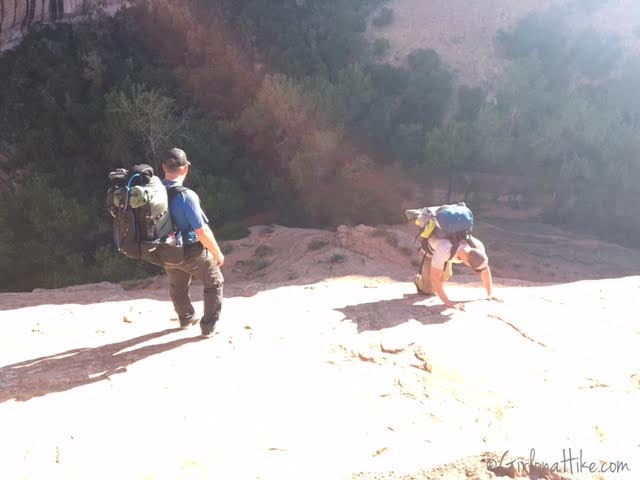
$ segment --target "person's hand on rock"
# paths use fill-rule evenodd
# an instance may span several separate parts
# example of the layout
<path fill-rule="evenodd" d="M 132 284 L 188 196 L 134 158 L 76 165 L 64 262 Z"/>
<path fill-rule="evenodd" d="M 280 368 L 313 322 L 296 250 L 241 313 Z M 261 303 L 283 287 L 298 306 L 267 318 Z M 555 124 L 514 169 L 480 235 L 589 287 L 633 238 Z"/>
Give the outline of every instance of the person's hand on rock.
<path fill-rule="evenodd" d="M 462 311 L 466 311 L 465 305 L 462 303 L 458 303 L 450 302 L 446 304 L 447 307 L 455 309 Z"/>

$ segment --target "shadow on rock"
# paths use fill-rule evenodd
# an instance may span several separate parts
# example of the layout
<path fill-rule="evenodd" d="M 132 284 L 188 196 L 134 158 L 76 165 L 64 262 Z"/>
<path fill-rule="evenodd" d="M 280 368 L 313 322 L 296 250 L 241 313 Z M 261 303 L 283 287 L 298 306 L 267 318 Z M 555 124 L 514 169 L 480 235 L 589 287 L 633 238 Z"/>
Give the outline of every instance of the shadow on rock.
<path fill-rule="evenodd" d="M 346 319 L 355 322 L 358 328 L 358 332 L 378 330 L 394 327 L 413 319 L 425 325 L 444 323 L 451 318 L 443 313 L 450 309 L 444 305 L 415 305 L 419 301 L 423 301 L 426 297 L 416 294 L 406 294 L 401 298 L 347 306 L 335 310 L 344 314 Z"/>
<path fill-rule="evenodd" d="M 113 375 L 126 372 L 129 365 L 148 357 L 174 349 L 186 344 L 197 342 L 205 337 L 196 337 L 182 338 L 164 343 L 145 346 L 137 349 L 122 351 L 140 344 L 172 333 L 179 332 L 180 328 L 173 328 L 141 336 L 125 341 L 92 348 L 80 348 L 44 357 L 28 360 L 0 368 L 0 403 L 10 400 L 26 401 L 32 398 L 63 391 L 108 379 Z"/>

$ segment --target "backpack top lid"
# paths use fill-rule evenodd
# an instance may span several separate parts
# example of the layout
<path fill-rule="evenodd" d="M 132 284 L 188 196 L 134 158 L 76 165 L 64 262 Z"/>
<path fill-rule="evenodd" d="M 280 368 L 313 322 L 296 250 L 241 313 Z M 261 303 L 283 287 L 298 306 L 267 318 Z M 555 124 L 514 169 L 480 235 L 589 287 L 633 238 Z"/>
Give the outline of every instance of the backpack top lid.
<path fill-rule="evenodd" d="M 436 220 L 440 229 L 444 235 L 451 235 L 464 232 L 469 232 L 473 229 L 474 218 L 473 214 L 463 201 L 459 204 L 455 205 L 448 205 L 440 208 L 437 213 Z"/>
<path fill-rule="evenodd" d="M 123 168 L 119 168 L 109 173 L 109 179 L 111 186 L 116 187 L 121 187 L 126 185 L 129 177 L 129 171 Z"/>
<path fill-rule="evenodd" d="M 136 164 L 129 170 L 122 168 L 118 168 L 115 170 L 110 172 L 108 176 L 111 186 L 118 187 L 141 185 L 143 186 L 148 184 L 150 180 L 154 177 L 154 170 L 150 165 L 144 164 Z"/>
<path fill-rule="evenodd" d="M 135 164 L 131 169 L 131 175 L 132 177 L 137 174 L 140 176 L 140 185 L 144 185 L 148 184 L 152 177 L 154 177 L 154 172 L 152 167 L 147 164 Z"/>
<path fill-rule="evenodd" d="M 470 233 L 473 227 L 474 218 L 473 214 L 463 201 L 460 203 L 409 210 L 405 210 L 405 215 L 409 220 L 413 220 L 420 230 L 416 238 L 420 237 L 427 239 L 434 235 L 440 238 L 457 237 L 459 234 Z"/>

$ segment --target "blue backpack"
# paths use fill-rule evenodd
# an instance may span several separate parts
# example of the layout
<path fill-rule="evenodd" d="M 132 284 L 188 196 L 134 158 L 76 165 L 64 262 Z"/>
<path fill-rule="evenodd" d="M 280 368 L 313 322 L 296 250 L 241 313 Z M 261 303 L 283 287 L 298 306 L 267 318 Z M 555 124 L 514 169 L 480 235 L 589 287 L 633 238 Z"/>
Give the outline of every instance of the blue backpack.
<path fill-rule="evenodd" d="M 464 202 L 454 205 L 450 205 L 444 206 L 437 210 L 436 217 L 436 221 L 440 231 L 441 236 L 448 238 L 453 236 L 458 237 L 470 233 L 473 227 L 474 217 L 471 211 Z"/>
<path fill-rule="evenodd" d="M 427 208 L 422 210 L 424 218 L 422 220 L 423 226 L 416 239 L 420 238 L 421 244 L 421 248 L 426 252 L 433 256 L 434 252 L 428 240 L 431 236 L 448 239 L 452 245 L 449 261 L 453 258 L 461 242 L 466 241 L 473 247 L 473 242 L 470 236 L 473 227 L 474 219 L 472 211 L 468 208 L 464 202 L 453 205 L 445 205 L 440 207 L 436 210 Z"/>

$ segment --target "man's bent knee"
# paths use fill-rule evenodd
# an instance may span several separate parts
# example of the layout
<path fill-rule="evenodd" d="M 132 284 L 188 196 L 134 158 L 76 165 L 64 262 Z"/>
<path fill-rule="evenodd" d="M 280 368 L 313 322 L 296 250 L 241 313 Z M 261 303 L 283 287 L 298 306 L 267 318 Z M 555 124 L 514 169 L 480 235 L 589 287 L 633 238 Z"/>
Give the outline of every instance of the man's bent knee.
<path fill-rule="evenodd" d="M 434 292 L 430 281 L 425 281 L 425 276 L 418 274 L 414 278 L 414 283 L 418 292 L 418 293 L 422 293 L 428 295 L 432 295 Z"/>

